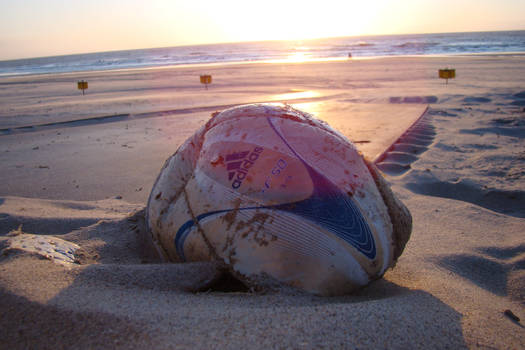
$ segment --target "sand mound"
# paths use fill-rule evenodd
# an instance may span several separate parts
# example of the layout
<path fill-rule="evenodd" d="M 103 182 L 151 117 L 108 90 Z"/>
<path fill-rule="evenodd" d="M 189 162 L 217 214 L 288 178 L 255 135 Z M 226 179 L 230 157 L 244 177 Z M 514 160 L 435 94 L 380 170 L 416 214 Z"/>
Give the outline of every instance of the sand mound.
<path fill-rule="evenodd" d="M 489 128 L 484 128 L 464 129 L 460 130 L 461 133 L 466 134 L 473 134 L 477 135 L 482 136 L 486 134 L 494 134 L 498 136 L 510 136 L 520 138 L 525 138 L 525 134 L 523 130 L 517 129 L 513 127 L 491 127 Z"/>
<path fill-rule="evenodd" d="M 522 91 L 511 96 L 513 101 L 510 104 L 514 106 L 525 106 L 525 91 Z"/>
<path fill-rule="evenodd" d="M 520 91 L 522 92 L 519 92 L 513 95 L 513 97 L 521 99 L 525 99 L 525 91 Z"/>
<path fill-rule="evenodd" d="M 523 151 L 516 147 L 509 148 L 508 145 L 519 143 L 525 136 L 525 126 L 522 116 L 515 115 L 515 110 L 492 107 L 491 110 L 474 109 L 470 110 L 450 109 L 429 109 L 428 114 L 434 118 L 433 123 L 447 133 L 438 133 L 435 146 L 422 156 L 432 161 L 421 159 L 416 162 L 417 166 L 402 179 L 406 187 L 415 193 L 464 201 L 504 214 L 517 217 L 525 217 L 525 193 L 523 185 L 525 178 L 525 157 Z M 456 118 L 453 124 L 446 118 L 451 116 Z M 480 100 L 476 97 L 471 97 L 469 101 Z M 420 144 L 419 146 L 428 147 L 428 145 Z M 430 135 L 426 138 L 430 140 Z"/>
<path fill-rule="evenodd" d="M 457 117 L 458 115 L 458 114 L 451 111 L 449 111 L 438 109 L 431 109 L 428 111 L 429 115 L 434 115 L 444 117 Z"/>
<path fill-rule="evenodd" d="M 491 124 L 498 126 L 501 125 L 517 127 L 521 127 L 525 126 L 525 116 L 522 115 L 520 116 L 504 117 L 500 118 L 496 118 L 491 121 Z"/>
<path fill-rule="evenodd" d="M 437 103 L 438 101 L 438 97 L 436 96 L 407 96 L 403 97 L 390 97 L 389 100 L 390 103 L 409 103 L 424 104 Z"/>
<path fill-rule="evenodd" d="M 412 154 L 420 154 L 424 152 L 428 149 L 427 147 L 411 144 L 399 143 L 397 143 L 392 146 L 392 150 L 395 151 Z"/>
<path fill-rule="evenodd" d="M 466 104 L 475 104 L 484 103 L 488 103 L 492 101 L 490 98 L 484 97 L 480 97 L 468 96 L 463 99 L 463 102 Z"/>
<path fill-rule="evenodd" d="M 508 296 L 515 300 L 520 301 L 525 304 L 525 294 L 522 288 L 525 284 L 525 245 L 520 245 L 511 247 L 484 247 L 478 249 L 479 253 L 475 254 L 463 254 L 451 255 L 442 257 L 438 260 L 438 264 L 446 268 L 492 293 L 502 296 Z"/>
<path fill-rule="evenodd" d="M 113 219 L 119 217 L 139 208 L 137 206 L 118 200 L 111 199 L 102 201 L 91 202 L 87 205 L 86 202 L 66 201 L 54 201 L 39 199 L 33 199 L 17 197 L 4 197 L 0 199 L 0 218 L 2 225 L 0 225 L 0 235 L 4 235 L 11 231 L 22 227 L 22 230 L 27 233 L 61 235 L 82 227 L 88 226 L 104 219 Z"/>
<path fill-rule="evenodd" d="M 406 179 L 406 187 L 416 193 L 427 195 L 464 201 L 498 212 L 517 217 L 525 217 L 525 191 L 515 190 L 511 191 L 483 188 L 483 186 L 469 179 L 462 179 L 452 182 L 439 180 L 429 171 L 421 172 L 415 171 Z"/>

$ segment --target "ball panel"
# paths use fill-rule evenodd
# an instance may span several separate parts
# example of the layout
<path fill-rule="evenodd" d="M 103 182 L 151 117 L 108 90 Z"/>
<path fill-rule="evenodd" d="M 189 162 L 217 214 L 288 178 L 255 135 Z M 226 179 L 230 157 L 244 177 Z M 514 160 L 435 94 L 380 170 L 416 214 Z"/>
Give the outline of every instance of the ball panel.
<path fill-rule="evenodd" d="M 180 255 L 175 244 L 177 235 L 180 227 L 186 223 L 193 220 L 192 214 L 188 207 L 186 199 L 184 195 L 181 195 L 164 208 L 165 212 L 162 216 L 160 216 L 157 222 L 158 226 L 160 226 L 162 230 L 162 234 L 159 241 L 165 249 L 172 261 L 182 261 L 186 258 Z"/>
<path fill-rule="evenodd" d="M 214 116 L 208 123 L 208 127 L 210 130 L 221 123 L 232 120 L 237 120 L 240 118 L 252 121 L 252 122 L 258 119 L 264 119 L 268 117 L 276 117 L 293 120 L 302 123 L 309 123 L 309 114 L 297 110 L 288 105 L 274 104 L 251 104 L 249 105 L 245 105 L 233 107 L 225 110 Z"/>
<path fill-rule="evenodd" d="M 336 135 L 329 133 L 324 129 L 314 128 L 309 125 L 291 125 L 285 121 L 280 120 L 272 121 L 276 130 L 304 162 L 324 175 L 339 188 L 352 196 L 355 204 L 359 206 L 361 213 L 366 216 L 366 220 L 373 229 L 375 239 L 382 251 L 383 260 L 379 262 L 382 267 L 380 275 L 384 273 L 392 261 L 393 252 L 392 245 L 392 226 L 388 210 L 377 187 L 373 177 L 360 154 L 352 144 Z M 305 142 L 305 139 L 318 141 Z"/>
<path fill-rule="evenodd" d="M 350 194 L 353 203 L 359 206 L 361 213 L 365 215 L 366 221 L 373 229 L 375 241 L 380 242 L 376 247 L 381 248 L 383 260 L 379 261 L 383 273 L 392 260 L 392 249 L 391 244 L 392 228 L 387 209 L 377 188 L 375 182 L 362 158 L 353 145 L 327 132 L 323 129 L 313 128 L 309 125 L 290 125 L 285 121 L 272 119 L 272 124 L 274 129 L 304 163 L 331 181 L 343 192 Z M 305 140 L 316 140 L 317 142 L 305 142 Z"/>
<path fill-rule="evenodd" d="M 227 142 L 219 141 L 205 145 L 210 151 L 199 160 L 196 173 L 204 174 L 215 182 L 223 185 L 226 189 L 244 195 L 251 200 L 256 201 L 262 205 L 270 205 L 302 200 L 311 195 L 313 187 L 312 182 L 304 165 L 296 157 L 281 153 L 261 146 L 239 142 Z"/>
<path fill-rule="evenodd" d="M 268 275 L 282 282 L 292 281 L 295 286 L 317 293 L 323 290 L 323 294 L 331 294 L 324 287 L 335 285 L 327 281 L 346 279 L 343 288 L 351 289 L 368 283 L 367 274 L 357 262 L 354 256 L 358 253 L 355 248 L 329 232 L 297 216 L 273 210 L 247 208 L 246 210 L 238 209 L 234 212 L 220 213 L 206 217 L 199 221 L 199 225 L 215 250 L 216 255 L 221 258 L 236 272 L 244 276 Z M 183 248 L 188 256 L 186 243 Z"/>
<path fill-rule="evenodd" d="M 148 200 L 146 214 L 146 218 L 153 242 L 156 247 L 164 256 L 169 258 L 174 261 L 180 261 L 180 257 L 177 254 L 172 241 L 175 234 L 174 229 L 178 225 L 180 221 L 184 221 L 191 217 L 184 199 L 183 191 L 188 181 L 193 175 L 195 165 L 201 146 L 201 140 L 205 129 L 201 128 L 194 135 L 184 142 L 174 154 L 165 163 L 153 187 Z"/>
<path fill-rule="evenodd" d="M 183 254 L 186 262 L 212 261 L 215 258 L 203 238 L 201 233 L 199 231 L 200 228 L 194 225 L 190 230 L 186 237 L 181 241 Z M 180 256 L 180 253 L 177 254 Z"/>
<path fill-rule="evenodd" d="M 159 215 L 165 205 L 180 195 L 183 188 L 193 174 L 196 162 L 199 156 L 201 145 L 197 140 L 202 138 L 203 128 L 201 130 L 182 144 L 179 148 L 165 163 L 153 186 L 152 191 L 148 200 L 148 214 L 152 221 L 156 221 L 155 215 Z"/>

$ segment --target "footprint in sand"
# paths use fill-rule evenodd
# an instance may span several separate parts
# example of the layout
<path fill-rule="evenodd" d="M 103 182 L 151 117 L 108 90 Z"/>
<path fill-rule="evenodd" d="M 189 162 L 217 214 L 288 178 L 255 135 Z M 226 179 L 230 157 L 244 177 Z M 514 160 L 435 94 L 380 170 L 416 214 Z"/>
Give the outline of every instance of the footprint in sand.
<path fill-rule="evenodd" d="M 473 104 L 488 103 L 492 101 L 491 99 L 486 97 L 482 97 L 468 96 L 463 99 L 464 104 L 469 104 L 467 105 Z"/>
<path fill-rule="evenodd" d="M 508 296 L 513 299 L 525 303 L 525 244 L 509 247 L 497 247 L 493 246 L 477 248 L 479 254 L 456 254 L 443 257 L 439 259 L 438 264 L 443 267 L 464 278 L 469 280 L 473 283 L 486 290 L 497 295 L 504 296 Z"/>
<path fill-rule="evenodd" d="M 459 179 L 456 181 L 443 181 L 429 175 L 419 174 L 406 184 L 406 187 L 413 192 L 424 195 L 453 199 L 471 203 L 490 210 L 507 215 L 517 217 L 525 217 L 525 191 L 493 189 L 484 188 L 479 184 L 468 179 Z"/>
<path fill-rule="evenodd" d="M 388 150 L 376 160 L 377 167 L 386 174 L 394 176 L 401 175 L 410 170 L 411 166 L 410 164 L 417 160 L 419 155 L 427 150 L 427 147 L 433 143 L 436 132 L 431 120 L 432 116 L 429 109 L 424 115 L 401 136 Z"/>
<path fill-rule="evenodd" d="M 513 95 L 512 96 L 513 101 L 510 104 L 514 106 L 525 106 L 525 91 L 522 91 Z"/>

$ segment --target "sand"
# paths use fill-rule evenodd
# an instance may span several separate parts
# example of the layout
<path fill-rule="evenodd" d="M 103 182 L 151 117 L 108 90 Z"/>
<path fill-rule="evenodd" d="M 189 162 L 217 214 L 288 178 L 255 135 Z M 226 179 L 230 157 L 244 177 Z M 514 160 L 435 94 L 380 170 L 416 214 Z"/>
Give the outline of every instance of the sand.
<path fill-rule="evenodd" d="M 516 54 L 443 57 L 406 57 L 334 62 L 258 64 L 171 68 L 0 78 L 0 251 L 0 310 L 1 348 L 258 348 L 368 348 L 373 349 L 442 348 L 525 349 L 525 84 L 525 56 Z M 147 246 L 142 211 L 152 185 L 165 159 L 215 111 L 241 103 L 283 101 L 313 113 L 353 140 L 366 157 L 377 161 L 398 197 L 410 208 L 414 221 L 412 237 L 394 269 L 356 294 L 339 297 L 318 297 L 286 289 L 264 293 L 246 291 L 228 281 L 207 288 L 220 277 L 212 264 L 163 264 Z M 438 68 L 456 68 L 456 78 L 446 83 L 437 77 Z M 213 82 L 206 91 L 197 78 L 204 73 L 213 75 Z M 85 97 L 76 88 L 76 81 L 83 79 L 90 83 Z M 73 258 L 67 249 L 76 249 Z"/>

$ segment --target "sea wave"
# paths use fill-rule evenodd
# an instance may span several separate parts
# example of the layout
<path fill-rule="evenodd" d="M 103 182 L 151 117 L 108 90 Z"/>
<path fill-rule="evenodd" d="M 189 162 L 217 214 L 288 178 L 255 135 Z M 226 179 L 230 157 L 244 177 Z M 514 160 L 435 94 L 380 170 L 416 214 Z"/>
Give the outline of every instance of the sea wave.
<path fill-rule="evenodd" d="M 429 48 L 440 44 L 437 42 L 404 42 L 404 43 L 396 45 L 393 46 L 397 48 L 414 49 L 422 49 Z"/>
<path fill-rule="evenodd" d="M 427 55 L 498 52 L 525 52 L 525 31 L 506 32 L 427 34 L 328 38 L 297 41 L 275 41 L 201 45 L 93 53 L 6 61 L 0 61 L 0 76 L 54 73 L 166 66 L 186 64 L 198 64 L 265 61 L 270 60 L 286 60 L 292 55 L 299 53 L 310 59 L 319 59 L 348 57 L 349 53 L 354 57 L 377 57 L 403 55 Z"/>

